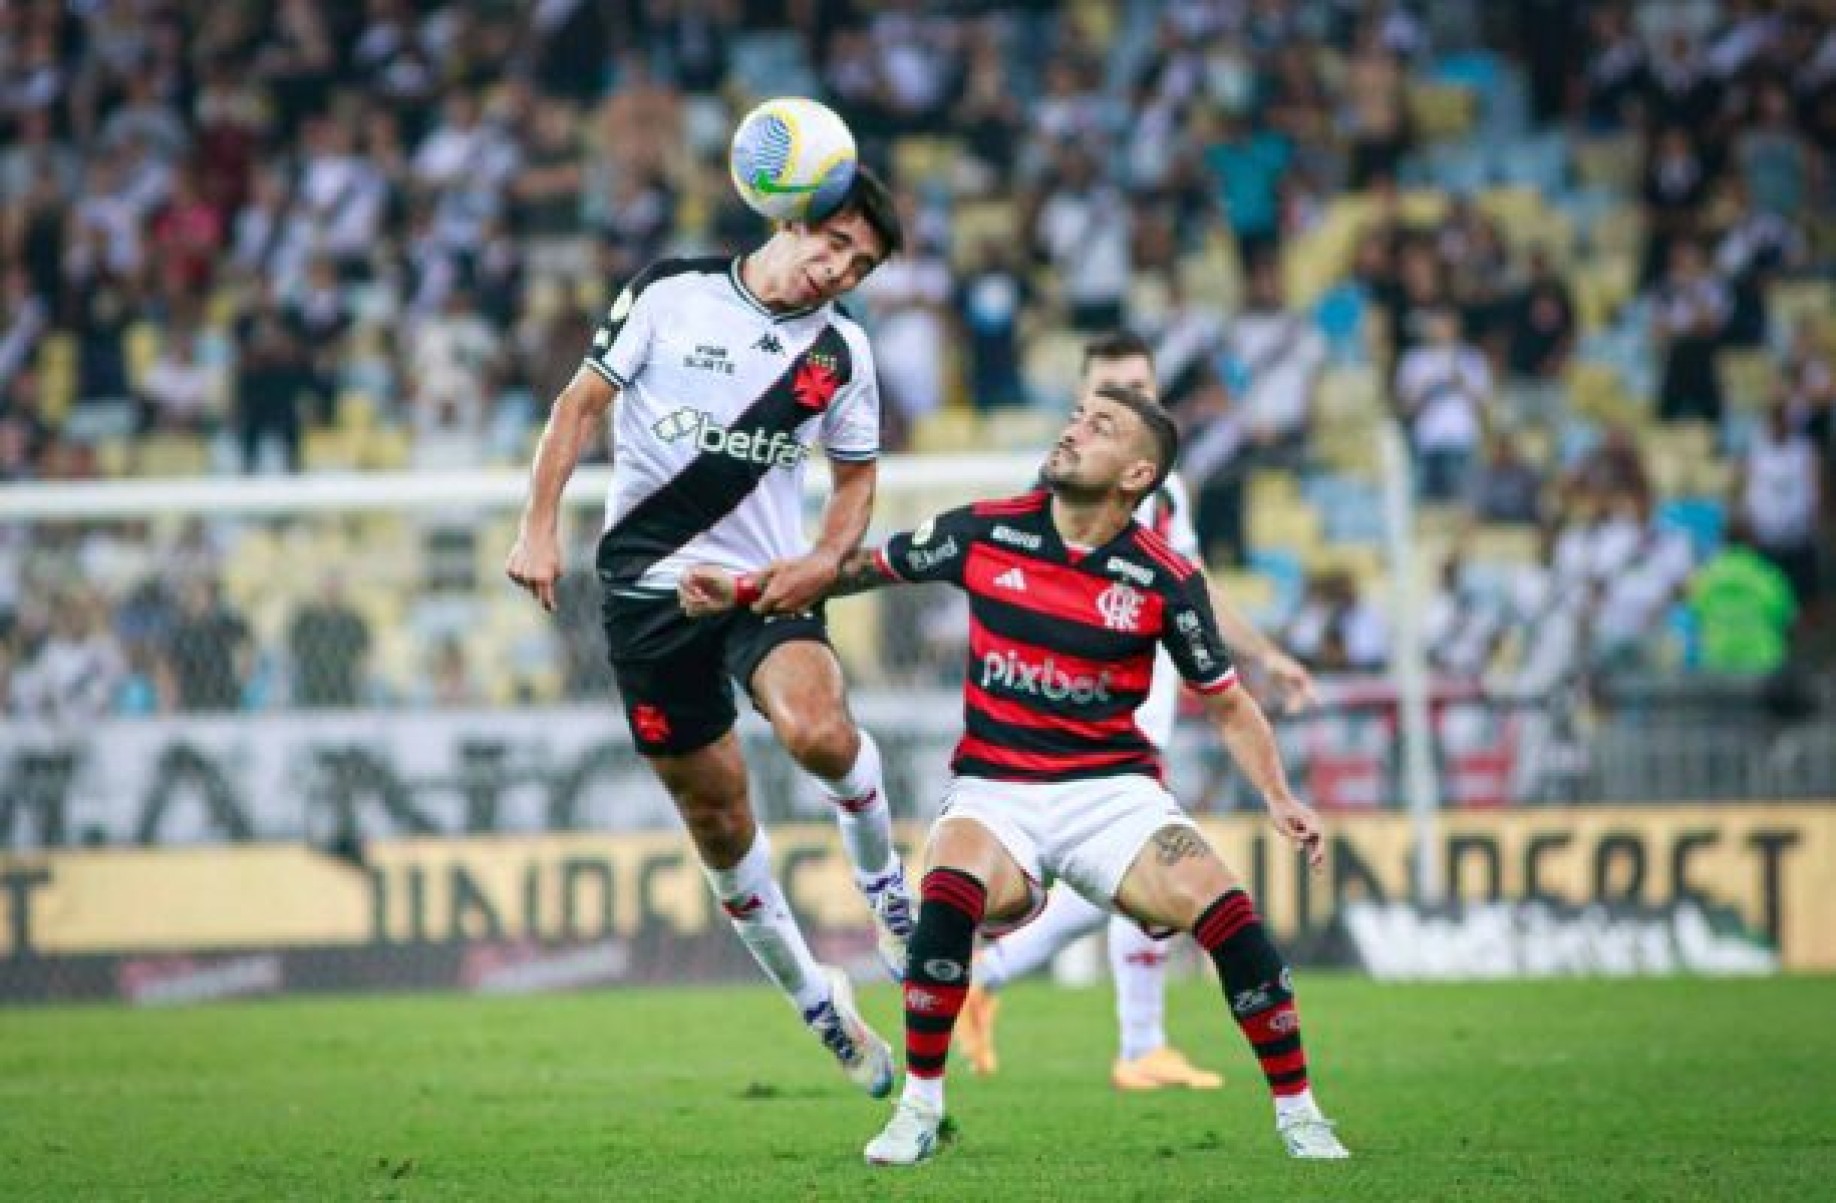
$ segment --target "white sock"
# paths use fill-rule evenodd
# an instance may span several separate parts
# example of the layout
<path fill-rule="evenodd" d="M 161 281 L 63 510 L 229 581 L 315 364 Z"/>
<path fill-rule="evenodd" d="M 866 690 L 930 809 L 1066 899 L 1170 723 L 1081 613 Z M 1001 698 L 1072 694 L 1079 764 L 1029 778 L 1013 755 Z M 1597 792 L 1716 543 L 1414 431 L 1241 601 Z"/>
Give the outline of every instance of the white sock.
<path fill-rule="evenodd" d="M 1310 1088 L 1296 1094 L 1274 1097 L 1275 1113 L 1278 1125 L 1292 1118 L 1299 1117 L 1320 1118 L 1321 1114 Z"/>
<path fill-rule="evenodd" d="M 894 848 L 889 805 L 885 797 L 881 759 L 875 740 L 862 729 L 855 763 L 844 776 L 834 779 L 818 778 L 819 785 L 834 805 L 846 853 L 853 867 L 857 885 L 882 878 L 899 866 Z"/>
<path fill-rule="evenodd" d="M 1111 919 L 1108 929 L 1108 952 L 1115 983 L 1122 1060 L 1134 1060 L 1165 1045 L 1164 1014 L 1166 967 L 1168 950 L 1165 942 L 1152 939 L 1132 920 L 1117 915 Z"/>
<path fill-rule="evenodd" d="M 1010 981 L 1040 969 L 1070 943 L 1100 927 L 1108 913 L 1068 887 L 1058 886 L 1050 891 L 1045 908 L 1035 919 L 1015 932 L 991 944 L 976 968 L 976 980 L 991 992 Z"/>
<path fill-rule="evenodd" d="M 764 829 L 758 829 L 753 847 L 730 869 L 703 868 L 715 896 L 727 912 L 735 930 L 768 977 L 793 1001 L 801 1015 L 829 999 L 829 986 L 811 952 L 780 889 L 772 875 L 769 842 Z"/>
<path fill-rule="evenodd" d="M 902 1100 L 919 1104 L 937 1113 L 942 1113 L 944 1109 L 944 1080 L 942 1076 L 931 1078 L 918 1077 L 908 1072 L 905 1078 L 902 1094 Z"/>

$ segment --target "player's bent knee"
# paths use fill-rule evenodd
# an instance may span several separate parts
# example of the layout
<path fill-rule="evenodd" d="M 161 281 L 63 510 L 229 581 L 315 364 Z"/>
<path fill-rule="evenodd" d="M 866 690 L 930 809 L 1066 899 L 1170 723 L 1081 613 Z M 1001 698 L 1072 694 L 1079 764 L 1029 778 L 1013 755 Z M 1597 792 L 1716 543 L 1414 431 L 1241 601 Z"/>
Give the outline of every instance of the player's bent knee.
<path fill-rule="evenodd" d="M 853 724 L 845 715 L 833 712 L 817 715 L 786 715 L 775 723 L 781 744 L 796 762 L 809 771 L 823 777 L 842 777 L 852 768 L 859 749 L 859 737 Z"/>

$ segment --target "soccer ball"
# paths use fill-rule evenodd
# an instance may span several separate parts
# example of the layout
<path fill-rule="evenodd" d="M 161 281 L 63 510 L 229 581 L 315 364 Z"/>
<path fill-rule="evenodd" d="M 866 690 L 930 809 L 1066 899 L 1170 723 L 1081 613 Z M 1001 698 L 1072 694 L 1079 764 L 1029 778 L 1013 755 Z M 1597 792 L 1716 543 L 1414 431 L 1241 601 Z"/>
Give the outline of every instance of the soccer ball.
<path fill-rule="evenodd" d="M 827 217 L 844 199 L 856 173 L 857 153 L 853 136 L 844 121 L 830 108 L 811 100 L 793 97 L 768 100 L 750 111 L 738 125 L 731 144 L 729 161 L 732 180 L 742 199 L 752 210 L 777 223 Z"/>

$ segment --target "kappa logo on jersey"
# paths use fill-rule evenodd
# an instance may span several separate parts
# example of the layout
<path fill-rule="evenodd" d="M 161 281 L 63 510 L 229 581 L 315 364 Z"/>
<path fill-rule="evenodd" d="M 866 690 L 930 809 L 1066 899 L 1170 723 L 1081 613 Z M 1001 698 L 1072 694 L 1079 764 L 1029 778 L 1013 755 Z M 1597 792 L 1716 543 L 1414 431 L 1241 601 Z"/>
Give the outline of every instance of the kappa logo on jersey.
<path fill-rule="evenodd" d="M 1042 539 L 1040 535 L 1022 531 L 1003 525 L 996 525 L 991 532 L 991 538 L 996 542 L 1015 546 L 1026 550 L 1035 551 L 1041 547 Z"/>
<path fill-rule="evenodd" d="M 994 578 L 994 585 L 1013 591 L 1023 593 L 1027 591 L 1027 585 L 1025 575 L 1019 567 L 1014 567 Z"/>
<path fill-rule="evenodd" d="M 809 454 L 809 448 L 784 431 L 774 431 L 767 437 L 761 432 L 733 431 L 715 422 L 708 413 L 688 407 L 681 407 L 652 424 L 652 431 L 664 442 L 673 443 L 690 438 L 703 453 L 722 455 L 744 462 L 789 469 L 799 466 Z"/>
<path fill-rule="evenodd" d="M 1150 569 L 1120 557 L 1111 557 L 1104 566 L 1107 572 L 1123 576 L 1144 587 L 1150 587 L 1154 580 L 1154 572 Z"/>
<path fill-rule="evenodd" d="M 1145 602 L 1145 596 L 1127 584 L 1115 583 L 1096 597 L 1096 607 L 1107 629 L 1134 633 L 1139 627 L 1141 612 Z"/>
<path fill-rule="evenodd" d="M 769 354 L 780 355 L 784 354 L 784 345 L 772 331 L 767 331 L 753 344 L 751 349 L 765 352 Z"/>
<path fill-rule="evenodd" d="M 987 653 L 983 658 L 980 685 L 985 689 L 994 684 L 1015 693 L 1037 696 L 1053 702 L 1068 701 L 1078 704 L 1110 701 L 1108 688 L 1113 678 L 1106 670 L 1096 676 L 1067 673 L 1050 656 L 1041 664 L 1028 663 L 1012 651 Z"/>

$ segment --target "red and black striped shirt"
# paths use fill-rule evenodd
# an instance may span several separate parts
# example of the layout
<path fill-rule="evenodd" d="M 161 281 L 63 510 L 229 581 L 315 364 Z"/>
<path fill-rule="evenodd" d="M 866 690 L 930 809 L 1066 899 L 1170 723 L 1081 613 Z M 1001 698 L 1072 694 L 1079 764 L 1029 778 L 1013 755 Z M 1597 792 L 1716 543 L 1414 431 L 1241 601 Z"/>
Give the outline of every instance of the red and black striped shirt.
<path fill-rule="evenodd" d="M 1135 773 L 1160 776 L 1158 752 L 1135 724 L 1134 713 L 1148 695 L 1158 644 L 1166 646 L 1185 681 L 1201 692 L 1218 693 L 1235 685 L 1236 673 L 1216 624 L 1201 571 L 1152 531 L 1133 521 L 1106 545 L 1081 554 L 1066 547 L 1051 521 L 1049 493 L 1035 492 L 949 511 L 914 530 L 894 535 L 879 552 L 882 569 L 899 581 L 953 583 L 970 594 L 971 625 L 964 708 L 965 730 L 951 765 L 958 775 L 1014 780 L 1057 781 Z"/>

